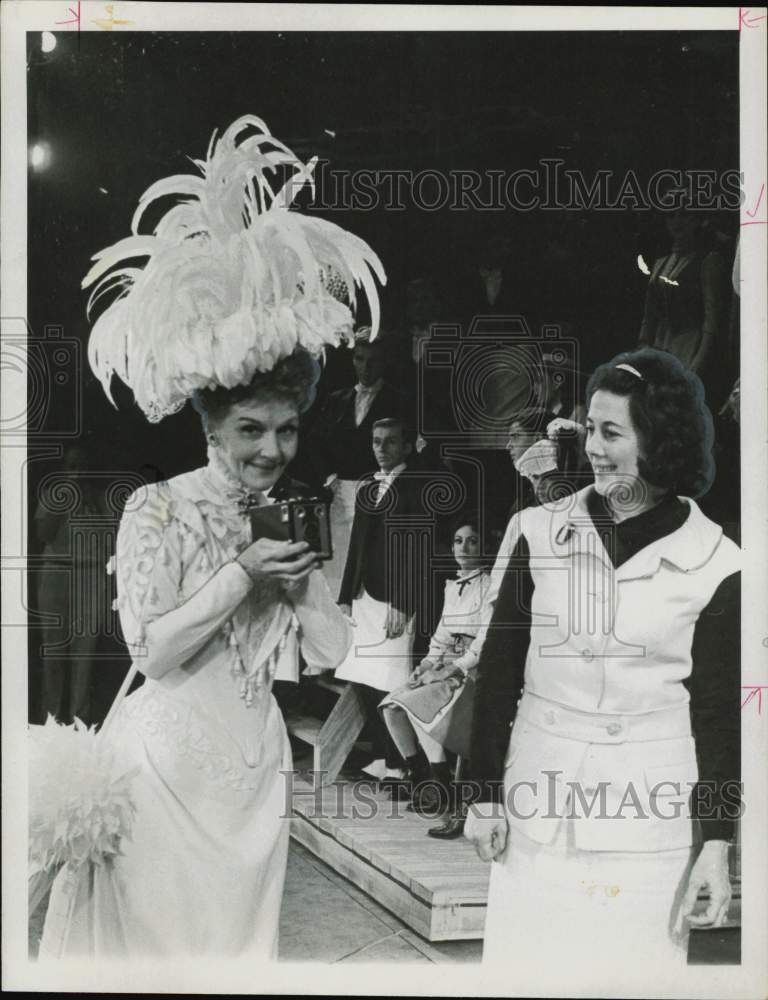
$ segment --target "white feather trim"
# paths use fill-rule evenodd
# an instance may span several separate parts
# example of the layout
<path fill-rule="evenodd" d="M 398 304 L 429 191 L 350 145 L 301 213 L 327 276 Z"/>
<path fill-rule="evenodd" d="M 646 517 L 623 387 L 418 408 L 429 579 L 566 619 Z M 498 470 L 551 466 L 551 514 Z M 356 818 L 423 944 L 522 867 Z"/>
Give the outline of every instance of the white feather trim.
<path fill-rule="evenodd" d="M 383 285 L 387 280 L 380 260 L 364 241 L 331 222 L 289 209 L 299 191 L 308 184 L 313 194 L 315 158 L 305 165 L 254 116 L 244 116 L 232 124 L 217 141 L 214 131 L 205 161 L 192 160 L 202 176 L 178 174 L 155 182 L 141 197 L 132 221 L 132 235 L 97 253 L 82 287 L 94 286 L 88 304 L 89 311 L 107 294 L 117 295 L 93 325 L 88 352 L 90 363 L 111 401 L 110 383 L 115 374 L 133 390 L 137 403 L 152 422 L 179 409 L 197 388 L 246 384 L 257 371 L 267 371 L 299 346 L 320 357 L 327 347 L 351 336 L 357 288 L 362 288 L 370 306 L 374 337 L 379 323 L 377 280 Z M 139 226 L 152 206 L 167 196 L 177 200 L 155 224 L 153 235 L 140 235 Z M 136 258 L 145 258 L 144 267 L 135 266 Z"/>

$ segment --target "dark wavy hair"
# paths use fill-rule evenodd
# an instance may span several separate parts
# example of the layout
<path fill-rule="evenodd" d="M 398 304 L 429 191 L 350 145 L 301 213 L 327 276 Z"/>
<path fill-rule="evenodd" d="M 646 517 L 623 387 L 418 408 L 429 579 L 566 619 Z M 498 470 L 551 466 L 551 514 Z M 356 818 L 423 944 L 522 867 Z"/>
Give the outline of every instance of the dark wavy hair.
<path fill-rule="evenodd" d="M 385 417 L 373 422 L 372 428 L 383 427 L 388 428 L 397 427 L 401 429 L 402 439 L 404 444 L 410 444 L 413 449 L 416 443 L 417 437 L 416 431 L 409 421 L 400 416 L 395 416 L 391 417 Z"/>
<path fill-rule="evenodd" d="M 268 372 L 256 372 L 250 383 L 229 388 L 219 387 L 197 391 L 192 398 L 192 406 L 200 416 L 206 433 L 210 424 L 225 416 L 231 406 L 249 400 L 257 399 L 284 400 L 295 403 L 300 414 L 305 412 L 313 403 L 320 374 L 320 365 L 308 352 L 301 349 L 282 359 Z"/>
<path fill-rule="evenodd" d="M 640 440 L 643 457 L 638 460 L 639 474 L 651 485 L 694 498 L 702 496 L 710 489 L 714 476 L 713 444 L 714 436 L 712 416 L 704 401 L 704 389 L 700 379 L 671 354 L 650 348 L 622 353 L 595 370 L 587 385 L 587 407 L 596 391 L 601 390 L 628 398 L 630 417 Z M 642 378 L 618 368 L 621 363 L 637 369 Z"/>
<path fill-rule="evenodd" d="M 486 527 L 483 531 L 479 510 L 470 508 L 462 510 L 450 521 L 449 528 L 448 542 L 451 547 L 456 533 L 461 527 L 468 526 L 476 531 L 480 539 L 484 566 L 489 569 L 494 563 L 497 549 L 497 545 L 492 533 Z"/>

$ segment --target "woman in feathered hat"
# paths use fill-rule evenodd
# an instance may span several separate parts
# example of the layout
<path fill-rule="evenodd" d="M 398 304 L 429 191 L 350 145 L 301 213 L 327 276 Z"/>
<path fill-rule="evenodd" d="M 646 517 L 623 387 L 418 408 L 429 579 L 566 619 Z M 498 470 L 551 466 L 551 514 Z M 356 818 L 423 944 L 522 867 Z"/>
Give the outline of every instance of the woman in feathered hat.
<path fill-rule="evenodd" d="M 274 677 L 297 679 L 299 648 L 310 667 L 333 668 L 345 657 L 351 634 L 306 544 L 252 539 L 246 509 L 263 502 L 296 451 L 299 415 L 311 402 L 323 348 L 352 333 L 355 285 L 364 287 L 376 326 L 378 305 L 374 275 L 385 281 L 380 261 L 364 242 L 327 221 L 288 211 L 293 195 L 312 178 L 312 166 L 301 162 L 255 117 L 237 120 L 197 163 L 202 176 L 176 176 L 157 182 L 141 198 L 129 237 L 99 254 L 83 285 L 97 284 L 92 299 L 115 287 L 121 292 L 94 325 L 89 346 L 90 361 L 108 393 L 113 373 L 131 387 L 138 404 L 153 423 L 191 399 L 201 416 L 208 445 L 208 464 L 171 480 L 144 487 L 128 500 L 121 523 L 115 560 L 121 627 L 145 682 L 115 713 L 109 736 L 138 771 L 131 786 L 135 815 L 130 839 L 123 838 L 120 854 L 93 868 L 93 879 L 74 888 L 57 879 L 43 937 L 42 953 L 162 956 L 181 953 L 274 956 L 289 840 L 284 772 L 292 766 L 286 730 L 270 688 Z M 139 222 L 149 203 L 168 195 L 184 197 L 164 214 L 151 236 L 138 235 Z M 139 255 L 149 258 L 142 270 L 125 264 Z M 67 893 L 65 922 L 56 916 Z"/>

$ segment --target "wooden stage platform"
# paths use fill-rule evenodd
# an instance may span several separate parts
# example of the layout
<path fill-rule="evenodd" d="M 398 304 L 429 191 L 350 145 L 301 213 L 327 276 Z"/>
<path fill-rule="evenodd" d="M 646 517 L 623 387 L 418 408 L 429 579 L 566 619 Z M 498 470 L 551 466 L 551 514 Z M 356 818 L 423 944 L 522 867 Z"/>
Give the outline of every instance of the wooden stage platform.
<path fill-rule="evenodd" d="M 371 783 L 339 780 L 316 791 L 297 775 L 293 791 L 292 837 L 388 909 L 411 928 L 431 942 L 482 938 L 484 925 L 490 866 L 479 860 L 473 847 L 464 839 L 441 841 L 427 836 L 426 830 L 437 822 L 406 811 L 404 803 L 393 803 Z"/>
<path fill-rule="evenodd" d="M 463 838 L 444 842 L 427 836 L 427 828 L 437 822 L 406 811 L 404 803 L 392 803 L 374 784 L 341 779 L 314 792 L 310 783 L 296 772 L 290 836 L 386 908 L 429 942 L 483 938 L 490 867 L 479 860 L 473 847 Z M 718 929 L 706 928 L 692 934 L 689 963 L 738 961 L 738 936 L 731 935 L 740 928 L 741 878 L 732 878 L 733 900 L 725 927 Z"/>

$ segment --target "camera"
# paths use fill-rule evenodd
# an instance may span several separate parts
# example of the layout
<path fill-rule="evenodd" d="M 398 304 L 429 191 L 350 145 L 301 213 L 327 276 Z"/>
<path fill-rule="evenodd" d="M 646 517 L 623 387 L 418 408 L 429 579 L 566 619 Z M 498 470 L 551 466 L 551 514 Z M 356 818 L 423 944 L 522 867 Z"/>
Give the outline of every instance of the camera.
<path fill-rule="evenodd" d="M 282 500 L 271 504 L 253 507 L 249 511 L 253 541 L 264 538 L 295 542 L 306 541 L 320 560 L 330 560 L 333 556 L 330 522 L 330 504 L 325 500 L 318 497 Z"/>

